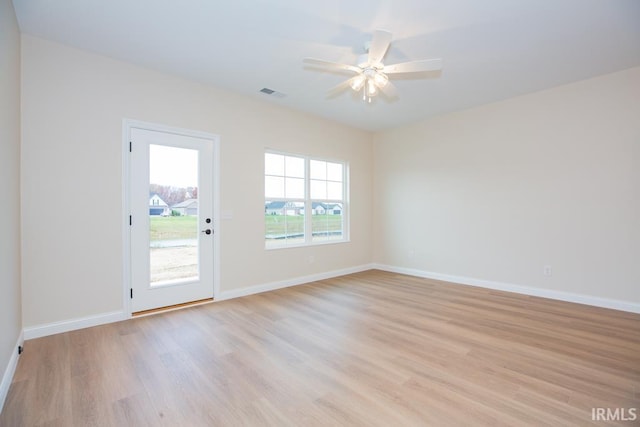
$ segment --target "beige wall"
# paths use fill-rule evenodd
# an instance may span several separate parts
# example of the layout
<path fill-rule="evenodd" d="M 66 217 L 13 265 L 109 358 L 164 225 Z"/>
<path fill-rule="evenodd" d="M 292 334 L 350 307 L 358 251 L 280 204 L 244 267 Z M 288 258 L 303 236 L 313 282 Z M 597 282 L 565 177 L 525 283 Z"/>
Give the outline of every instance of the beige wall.
<path fill-rule="evenodd" d="M 221 222 L 221 290 L 226 291 L 366 264 L 371 261 L 372 150 L 370 134 L 279 107 L 267 102 L 235 95 L 210 87 L 24 35 L 22 42 L 23 66 L 22 84 L 23 116 L 22 176 L 23 182 L 23 286 L 25 327 L 122 310 L 122 119 L 127 118 L 213 133 L 221 136 L 221 210 L 233 210 L 233 219 Z M 351 168 L 351 243 L 265 252 L 263 237 L 263 152 L 267 148 L 348 160 Z M 316 261 L 310 265 L 304 261 L 312 254 Z"/>
<path fill-rule="evenodd" d="M 622 72 L 427 120 L 416 124 L 376 135 L 374 144 L 375 198 L 374 204 L 376 237 L 373 259 L 379 263 L 423 271 L 640 303 L 640 105 L 640 67 Z M 553 266 L 552 277 L 543 277 L 543 264 Z"/>
<path fill-rule="evenodd" d="M 2 195 L 0 213 L 0 380 L 4 373 L 12 355 L 16 350 L 15 346 L 22 329 L 21 310 L 20 265 L 20 100 L 20 36 L 11 0 L 0 0 L 0 183 L 2 183 Z"/>
<path fill-rule="evenodd" d="M 227 92 L 25 35 L 22 41 L 22 122 L 23 320 L 26 327 L 122 310 L 122 118 L 128 118 L 219 134 L 221 138 L 221 210 L 233 211 L 233 219 L 221 222 L 221 289 L 227 291 L 362 265 L 372 262 L 424 271 L 640 303 L 638 270 L 634 263 L 640 257 L 639 128 L 640 69 L 634 69 L 432 119 L 376 135 L 371 134 Z M 348 160 L 351 165 L 351 243 L 274 251 L 263 250 L 263 153 L 265 148 Z M 553 277 L 542 276 L 542 266 L 553 265 Z M 316 259 L 311 265 L 305 261 L 310 254 Z"/>

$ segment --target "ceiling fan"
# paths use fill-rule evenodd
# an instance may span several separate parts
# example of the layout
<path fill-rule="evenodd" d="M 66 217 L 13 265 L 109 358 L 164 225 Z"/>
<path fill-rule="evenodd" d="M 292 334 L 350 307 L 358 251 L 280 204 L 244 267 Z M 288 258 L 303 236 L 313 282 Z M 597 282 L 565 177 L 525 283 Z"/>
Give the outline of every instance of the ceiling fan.
<path fill-rule="evenodd" d="M 390 98 L 394 98 L 396 94 L 395 86 L 389 81 L 389 75 L 415 73 L 442 70 L 442 59 L 439 58 L 413 61 L 389 65 L 384 65 L 382 61 L 391 43 L 392 34 L 388 31 L 379 29 L 373 32 L 372 42 L 365 43 L 365 53 L 359 57 L 357 65 L 343 64 L 309 57 L 304 58 L 304 62 L 330 70 L 336 70 L 355 73 L 353 77 L 330 90 L 329 92 L 335 92 L 343 90 L 350 86 L 356 92 L 363 91 L 363 100 L 371 103 L 372 98 L 380 91 Z"/>

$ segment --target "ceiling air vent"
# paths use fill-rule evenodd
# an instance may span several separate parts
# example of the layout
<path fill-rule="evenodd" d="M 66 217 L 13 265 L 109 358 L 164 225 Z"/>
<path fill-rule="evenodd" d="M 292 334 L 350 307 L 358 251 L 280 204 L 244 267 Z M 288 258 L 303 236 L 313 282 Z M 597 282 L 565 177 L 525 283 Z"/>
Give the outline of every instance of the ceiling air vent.
<path fill-rule="evenodd" d="M 270 96 L 278 98 L 284 98 L 286 95 L 283 93 L 278 92 L 274 90 L 267 88 L 262 88 L 259 92 L 263 93 Z"/>

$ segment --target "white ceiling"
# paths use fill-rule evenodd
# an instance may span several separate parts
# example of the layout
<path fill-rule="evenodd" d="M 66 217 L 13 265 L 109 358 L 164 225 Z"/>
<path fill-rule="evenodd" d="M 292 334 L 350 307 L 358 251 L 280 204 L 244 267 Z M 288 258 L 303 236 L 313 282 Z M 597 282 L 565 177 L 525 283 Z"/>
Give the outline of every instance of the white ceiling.
<path fill-rule="evenodd" d="M 434 115 L 467 108 L 640 65 L 640 0 L 325 0 L 319 1 L 277 0 L 13 0 L 21 30 L 26 33 L 184 77 L 368 130 L 387 129 Z M 392 63 L 439 57 L 444 61 L 443 72 L 418 79 L 395 79 L 399 98 L 392 101 L 379 97 L 370 106 L 348 91 L 335 98 L 327 98 L 327 90 L 350 76 L 317 71 L 303 64 L 305 56 L 353 64 L 375 28 L 393 32 L 393 40 L 384 63 Z M 283 99 L 258 93 L 264 86 L 286 94 Z"/>

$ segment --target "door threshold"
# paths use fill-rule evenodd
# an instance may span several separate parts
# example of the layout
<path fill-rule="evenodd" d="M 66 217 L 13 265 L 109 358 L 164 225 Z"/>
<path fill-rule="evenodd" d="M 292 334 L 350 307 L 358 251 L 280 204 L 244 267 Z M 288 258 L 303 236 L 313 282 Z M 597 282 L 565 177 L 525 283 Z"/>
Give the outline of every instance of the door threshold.
<path fill-rule="evenodd" d="M 214 301 L 214 298 L 208 298 L 206 299 L 198 300 L 189 302 L 162 307 L 146 310 L 135 312 L 132 313 L 132 317 L 141 317 L 149 315 L 173 311 L 181 309 L 210 303 Z"/>

